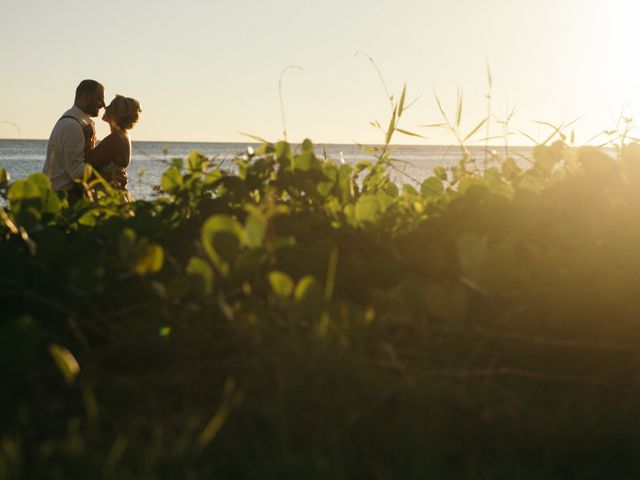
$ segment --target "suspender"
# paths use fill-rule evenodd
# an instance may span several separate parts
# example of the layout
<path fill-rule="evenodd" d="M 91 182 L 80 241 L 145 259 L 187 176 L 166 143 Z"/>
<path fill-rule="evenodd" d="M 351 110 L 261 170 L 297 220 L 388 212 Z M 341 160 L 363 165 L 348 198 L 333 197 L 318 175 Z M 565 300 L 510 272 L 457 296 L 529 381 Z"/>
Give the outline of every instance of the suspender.
<path fill-rule="evenodd" d="M 75 120 L 82 128 L 82 122 L 81 124 L 80 120 L 73 116 L 69 115 L 65 115 L 59 118 L 61 119 L 57 120 L 59 121 L 66 118 L 69 118 Z"/>
<path fill-rule="evenodd" d="M 70 119 L 74 119 L 72 120 L 76 121 L 83 131 L 83 135 L 84 133 L 84 129 L 85 125 L 83 125 L 81 121 L 75 117 L 70 115 L 64 115 L 58 119 L 58 122 L 63 119 L 69 118 Z M 92 131 L 95 136 L 95 127 L 91 124 L 86 124 L 86 126 L 91 126 Z"/>

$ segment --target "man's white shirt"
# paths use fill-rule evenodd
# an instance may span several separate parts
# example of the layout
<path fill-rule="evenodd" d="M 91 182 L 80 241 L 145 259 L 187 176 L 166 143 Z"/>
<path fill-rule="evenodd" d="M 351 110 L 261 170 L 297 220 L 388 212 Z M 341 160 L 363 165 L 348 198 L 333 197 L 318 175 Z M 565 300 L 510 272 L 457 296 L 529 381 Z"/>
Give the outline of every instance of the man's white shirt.
<path fill-rule="evenodd" d="M 62 118 L 57 122 L 52 131 L 47 146 L 47 154 L 44 166 L 43 172 L 51 181 L 53 191 L 68 190 L 74 186 L 74 179 L 81 178 L 84 171 L 84 160 L 85 138 L 82 127 L 94 123 L 89 116 L 74 105 L 71 109 L 64 113 L 62 117 L 69 116 L 74 117 L 77 121 L 72 118 Z"/>

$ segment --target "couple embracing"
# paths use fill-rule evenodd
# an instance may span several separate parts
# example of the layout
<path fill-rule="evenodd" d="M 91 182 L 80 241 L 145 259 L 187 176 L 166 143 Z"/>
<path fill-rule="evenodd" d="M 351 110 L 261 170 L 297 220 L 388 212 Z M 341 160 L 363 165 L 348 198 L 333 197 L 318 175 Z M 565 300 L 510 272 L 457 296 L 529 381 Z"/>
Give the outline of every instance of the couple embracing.
<path fill-rule="evenodd" d="M 126 190 L 127 180 L 127 171 L 131 158 L 131 141 L 127 133 L 137 121 L 141 110 L 139 102 L 134 99 L 118 95 L 105 107 L 103 86 L 95 80 L 82 80 L 76 89 L 74 104 L 55 124 L 49 139 L 43 172 L 51 181 L 53 191 L 66 191 L 69 202 L 73 203 L 83 196 L 83 188 L 76 180 L 82 178 L 86 164 L 90 164 L 111 186 L 122 193 L 124 199 L 131 198 Z M 91 117 L 97 117 L 101 108 L 105 109 L 102 119 L 109 124 L 111 133 L 96 146 L 95 125 Z"/>

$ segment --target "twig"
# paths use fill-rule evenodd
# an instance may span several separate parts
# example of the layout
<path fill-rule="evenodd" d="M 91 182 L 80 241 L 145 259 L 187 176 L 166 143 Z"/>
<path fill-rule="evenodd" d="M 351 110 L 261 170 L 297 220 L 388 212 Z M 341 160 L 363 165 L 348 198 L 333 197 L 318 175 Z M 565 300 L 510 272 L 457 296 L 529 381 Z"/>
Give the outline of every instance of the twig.
<path fill-rule="evenodd" d="M 297 69 L 302 71 L 301 67 L 297 65 L 291 65 L 282 70 L 280 76 L 278 85 L 279 93 L 280 107 L 282 123 L 284 140 L 287 141 L 287 132 L 285 115 L 284 110 L 284 105 L 282 89 L 282 85 L 284 74 L 288 71 L 292 69 Z"/>

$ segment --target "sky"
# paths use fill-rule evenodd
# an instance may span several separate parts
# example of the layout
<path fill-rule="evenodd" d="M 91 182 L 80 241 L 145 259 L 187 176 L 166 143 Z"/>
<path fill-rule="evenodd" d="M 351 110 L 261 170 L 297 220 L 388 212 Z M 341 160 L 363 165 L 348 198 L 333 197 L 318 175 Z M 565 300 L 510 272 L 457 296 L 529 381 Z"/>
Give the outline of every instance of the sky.
<path fill-rule="evenodd" d="M 455 117 L 457 91 L 462 93 L 463 107 L 460 131 L 463 137 L 490 112 L 489 136 L 502 136 L 491 143 L 504 142 L 504 118 L 515 109 L 508 127 L 510 144 L 530 144 L 520 131 L 541 142 L 553 129 L 536 121 L 557 125 L 579 119 L 566 130 L 574 130 L 577 143 L 586 142 L 599 132 L 614 128 L 623 108 L 626 117 L 640 118 L 640 63 L 637 59 L 637 21 L 640 9 L 632 0 L 366 0 L 184 0 L 180 1 L 150 0 L 95 2 L 88 0 L 1 0 L 0 9 L 0 138 L 47 139 L 55 121 L 72 105 L 75 88 L 81 79 L 93 78 L 105 85 L 107 102 L 117 93 L 137 98 L 143 107 L 140 120 L 131 133 L 133 140 L 245 142 L 244 132 L 275 141 L 286 137 L 294 143 L 308 137 L 318 143 L 382 143 L 385 134 L 369 124 L 376 120 L 386 128 L 390 115 L 390 103 L 383 85 L 396 100 L 406 82 L 408 102 L 416 100 L 402 117 L 399 127 L 426 137 L 394 136 L 394 143 L 446 144 L 454 141 L 450 130 L 423 126 L 444 121 L 435 101 L 436 94 L 450 120 Z M 96 118 L 99 139 L 109 133 L 105 123 Z M 473 138 L 480 143 L 487 133 L 484 127 Z M 487 65 L 491 70 L 492 86 L 488 84 Z"/>

